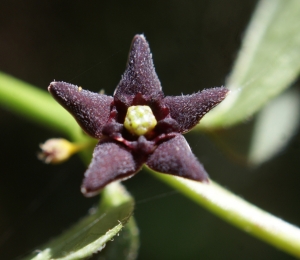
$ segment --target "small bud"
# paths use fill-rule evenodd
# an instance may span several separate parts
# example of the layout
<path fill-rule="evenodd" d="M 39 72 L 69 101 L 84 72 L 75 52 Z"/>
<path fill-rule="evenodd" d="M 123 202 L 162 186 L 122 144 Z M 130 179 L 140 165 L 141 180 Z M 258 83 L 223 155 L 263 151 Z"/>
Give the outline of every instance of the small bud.
<path fill-rule="evenodd" d="M 38 154 L 38 158 L 46 163 L 50 163 L 55 164 L 60 163 L 68 159 L 70 156 L 79 151 L 82 146 L 72 143 L 64 139 L 60 138 L 55 138 L 47 140 L 44 144 L 40 144 L 40 147 L 42 151 Z"/>
<path fill-rule="evenodd" d="M 138 136 L 145 135 L 148 133 L 156 126 L 157 122 L 155 117 L 152 112 L 151 108 L 148 106 L 144 106 L 138 105 L 140 106 L 133 106 L 129 107 L 125 118 L 124 126 L 127 130 L 133 134 Z"/>

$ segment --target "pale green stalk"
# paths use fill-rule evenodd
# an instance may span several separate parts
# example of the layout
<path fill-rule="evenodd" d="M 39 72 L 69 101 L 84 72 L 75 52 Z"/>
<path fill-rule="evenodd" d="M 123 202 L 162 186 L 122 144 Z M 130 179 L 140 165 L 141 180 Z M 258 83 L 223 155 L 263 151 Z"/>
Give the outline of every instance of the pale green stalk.
<path fill-rule="evenodd" d="M 208 184 L 204 184 L 197 182 L 177 177 L 152 172 L 155 176 L 169 185 L 175 188 L 197 203 L 203 206 L 224 220 L 238 227 L 244 231 L 290 254 L 300 258 L 300 229 L 297 227 L 288 223 L 281 219 L 276 217 L 244 200 L 212 181 Z"/>
<path fill-rule="evenodd" d="M 81 145 L 90 146 L 96 142 L 92 139 L 85 135 L 72 116 L 53 99 L 47 91 L 47 86 L 45 86 L 45 91 L 41 90 L 30 84 L 13 77 L 0 71 L 0 104 L 9 110 L 47 128 L 56 130 L 67 136 L 74 141 Z M 82 157 L 86 162 L 90 162 L 90 150 L 81 152 Z"/>
<path fill-rule="evenodd" d="M 46 91 L 48 86 L 45 86 L 45 91 L 39 89 L 30 84 L 15 78 L 0 71 L 0 101 L 1 105 L 7 108 L 7 109 L 46 127 L 52 128 L 70 136 L 77 135 L 80 129 L 75 121 L 65 109 L 63 109 Z"/>

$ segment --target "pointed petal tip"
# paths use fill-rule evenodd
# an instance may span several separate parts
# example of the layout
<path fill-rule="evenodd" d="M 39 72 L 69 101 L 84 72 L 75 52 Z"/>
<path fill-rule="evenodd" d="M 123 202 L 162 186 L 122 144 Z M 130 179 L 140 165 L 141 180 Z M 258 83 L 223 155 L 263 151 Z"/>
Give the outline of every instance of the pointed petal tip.
<path fill-rule="evenodd" d="M 102 190 L 102 189 L 95 191 L 88 191 L 86 187 L 82 186 L 81 188 L 81 192 L 84 196 L 88 198 L 93 197 L 99 194 Z"/>
<path fill-rule="evenodd" d="M 78 86 L 68 83 L 61 81 L 52 81 L 48 87 L 48 91 L 52 94 L 53 94 L 59 90 L 61 90 L 67 88 L 76 88 L 77 90 Z"/>
<path fill-rule="evenodd" d="M 231 92 L 231 90 L 225 87 L 223 87 L 226 91 L 225 96 L 229 95 Z"/>
<path fill-rule="evenodd" d="M 55 90 L 59 84 L 57 84 L 62 82 L 60 82 L 52 81 L 48 87 L 48 91 L 51 93 L 53 93 L 54 90 L 55 92 Z"/>
<path fill-rule="evenodd" d="M 223 98 L 224 96 L 223 100 L 231 91 L 231 90 L 226 87 L 222 85 L 221 87 L 215 87 L 215 89 L 217 89 L 222 95 L 223 93 Z"/>
<path fill-rule="evenodd" d="M 130 57 L 130 54 L 134 54 L 131 57 L 132 60 L 137 53 L 139 56 L 141 52 L 142 54 L 147 56 L 150 55 L 151 57 L 151 53 L 150 49 L 149 44 L 146 39 L 144 35 L 145 34 L 136 34 L 133 38 L 130 49 L 129 55 Z"/>
<path fill-rule="evenodd" d="M 141 40 L 146 42 L 146 39 L 144 34 L 136 34 L 133 39 L 133 43 L 134 42 L 137 40 Z"/>
<path fill-rule="evenodd" d="M 202 90 L 203 92 L 208 91 L 220 92 L 221 93 L 225 95 L 226 96 L 230 91 L 227 87 L 222 85 L 223 86 L 217 87 L 209 88 Z"/>
<path fill-rule="evenodd" d="M 145 34 L 136 34 L 133 38 L 131 45 L 130 52 L 132 51 L 136 52 L 136 50 L 142 50 L 146 53 L 145 54 L 151 55 L 149 44 L 146 39 L 144 35 Z"/>
<path fill-rule="evenodd" d="M 201 181 L 201 183 L 206 184 L 210 184 L 210 178 L 209 180 L 208 175 L 206 178 Z"/>
<path fill-rule="evenodd" d="M 52 81 L 51 83 L 50 81 L 49 87 L 55 86 L 57 82 L 58 83 L 60 83 L 56 81 Z"/>
<path fill-rule="evenodd" d="M 51 90 L 53 89 L 53 85 L 54 87 L 56 83 L 55 81 L 52 81 L 48 87 L 48 90 L 51 94 Z"/>
<path fill-rule="evenodd" d="M 225 91 L 223 92 L 227 95 L 232 91 L 225 86 L 223 85 L 219 88 L 223 91 Z"/>

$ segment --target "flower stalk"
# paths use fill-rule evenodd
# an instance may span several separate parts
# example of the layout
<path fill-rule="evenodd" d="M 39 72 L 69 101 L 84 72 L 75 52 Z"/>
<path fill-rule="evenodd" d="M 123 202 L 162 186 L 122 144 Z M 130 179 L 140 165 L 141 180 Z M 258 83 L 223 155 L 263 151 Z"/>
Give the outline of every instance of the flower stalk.
<path fill-rule="evenodd" d="M 186 196 L 207 209 L 224 220 L 239 228 L 245 232 L 254 236 L 276 247 L 281 250 L 300 258 L 300 229 L 297 227 L 261 209 L 253 205 L 227 190 L 211 180 L 209 184 L 205 184 L 181 178 L 159 174 L 148 169 L 150 171 L 158 178 L 181 192 Z"/>

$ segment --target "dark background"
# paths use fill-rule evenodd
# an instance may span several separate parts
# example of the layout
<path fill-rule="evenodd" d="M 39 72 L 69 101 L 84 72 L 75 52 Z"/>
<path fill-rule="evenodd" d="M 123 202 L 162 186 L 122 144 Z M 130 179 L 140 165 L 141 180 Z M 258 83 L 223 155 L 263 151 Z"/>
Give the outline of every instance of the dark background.
<path fill-rule="evenodd" d="M 45 90 L 52 80 L 62 80 L 76 84 L 93 91 L 105 90 L 107 94 L 112 94 L 124 70 L 130 44 L 134 34 L 144 33 L 150 44 L 156 68 L 166 95 L 175 95 L 192 93 L 200 89 L 223 85 L 230 70 L 240 45 L 242 36 L 257 1 L 221 0 L 167 1 L 33 1 L 1 1 L 0 3 L 0 70 L 19 78 Z M 13 259 L 34 249 L 40 244 L 57 235 L 86 214 L 87 210 L 99 199 L 87 199 L 82 196 L 79 189 L 85 167 L 77 156 L 59 166 L 46 165 L 37 160 L 38 144 L 52 137 L 61 137 L 59 133 L 32 123 L 0 107 L 0 163 L 0 259 Z M 141 245 L 138 259 L 294 259 L 289 256 L 227 224 L 146 173 L 142 172 L 124 183 L 137 200 L 135 216 L 140 229 Z M 299 135 L 294 138 L 288 147 L 280 155 L 256 169 L 248 168 L 230 156 L 208 137 L 198 133 L 191 133 L 186 136 L 195 154 L 205 166 L 211 178 L 258 206 L 292 223 L 300 225 L 299 192 Z M 247 133 L 252 126 L 251 122 L 229 130 L 227 134 L 235 137 L 237 146 L 248 138 Z"/>

